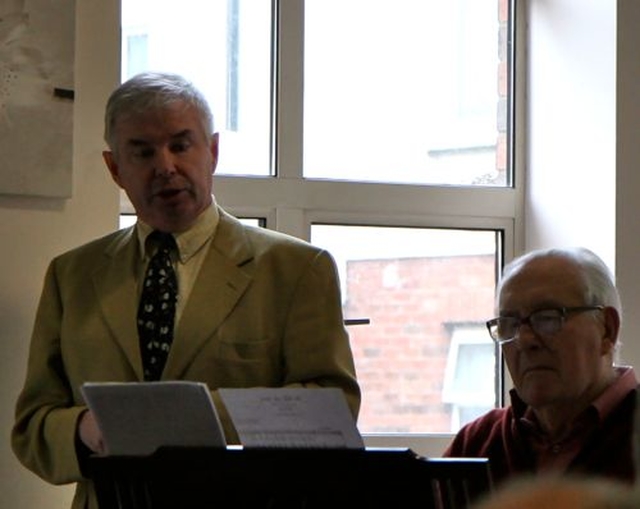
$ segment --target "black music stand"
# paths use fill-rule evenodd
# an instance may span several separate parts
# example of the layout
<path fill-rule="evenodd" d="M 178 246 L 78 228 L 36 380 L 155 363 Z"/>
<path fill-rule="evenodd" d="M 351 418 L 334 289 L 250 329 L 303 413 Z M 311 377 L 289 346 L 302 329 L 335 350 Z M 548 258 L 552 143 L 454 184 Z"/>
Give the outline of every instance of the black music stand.
<path fill-rule="evenodd" d="M 161 448 L 154 455 L 143 457 L 93 457 L 89 459 L 89 469 L 96 488 L 100 509 L 314 509 L 340 507 L 387 509 L 411 507 L 430 509 L 465 507 L 478 496 L 491 489 L 488 461 L 483 459 L 428 459 L 419 457 L 409 449 L 271 449 Z"/>

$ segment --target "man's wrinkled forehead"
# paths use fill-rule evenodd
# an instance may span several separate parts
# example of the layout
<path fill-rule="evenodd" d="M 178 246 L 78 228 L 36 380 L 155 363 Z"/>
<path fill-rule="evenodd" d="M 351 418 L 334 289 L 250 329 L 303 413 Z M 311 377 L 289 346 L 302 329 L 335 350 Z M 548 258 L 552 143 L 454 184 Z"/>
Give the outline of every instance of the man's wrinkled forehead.
<path fill-rule="evenodd" d="M 580 299 L 586 291 L 580 267 L 572 260 L 557 256 L 548 256 L 541 258 L 534 258 L 521 265 L 515 267 L 506 274 L 499 286 L 498 307 L 502 309 L 514 302 L 525 301 L 531 303 L 535 302 L 540 306 L 555 304 L 560 306 L 570 303 L 565 301 Z"/>
<path fill-rule="evenodd" d="M 207 134 L 195 109 L 183 104 L 177 104 L 169 106 L 123 112 L 116 119 L 114 125 L 114 134 L 120 144 L 127 143 L 129 139 L 150 139 L 155 136 L 170 137 L 183 137 L 187 135 L 194 136 L 201 133 L 206 138 Z"/>
<path fill-rule="evenodd" d="M 162 102 L 150 98 L 143 102 L 131 104 L 129 107 L 119 109 L 113 120 L 116 125 L 126 122 L 154 119 L 158 119 L 170 114 L 184 115 L 195 108 L 187 102 L 180 100 L 175 100 L 168 102 Z"/>

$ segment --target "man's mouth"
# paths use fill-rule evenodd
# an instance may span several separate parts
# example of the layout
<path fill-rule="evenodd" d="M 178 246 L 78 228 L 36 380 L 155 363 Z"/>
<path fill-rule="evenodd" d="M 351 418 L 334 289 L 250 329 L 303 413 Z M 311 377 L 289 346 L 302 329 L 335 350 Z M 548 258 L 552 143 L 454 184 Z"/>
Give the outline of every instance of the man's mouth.
<path fill-rule="evenodd" d="M 185 190 L 183 189 L 166 189 L 158 191 L 154 195 L 163 199 L 169 199 L 173 198 Z"/>
<path fill-rule="evenodd" d="M 523 374 L 525 375 L 533 373 L 548 372 L 553 370 L 549 366 L 539 365 L 537 366 L 533 366 L 527 367 L 524 371 L 523 369 Z"/>

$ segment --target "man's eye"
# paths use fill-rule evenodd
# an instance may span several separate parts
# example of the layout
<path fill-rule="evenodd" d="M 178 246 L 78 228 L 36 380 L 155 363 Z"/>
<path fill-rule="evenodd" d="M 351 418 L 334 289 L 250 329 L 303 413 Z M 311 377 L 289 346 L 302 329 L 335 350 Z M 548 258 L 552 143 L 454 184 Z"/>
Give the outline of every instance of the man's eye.
<path fill-rule="evenodd" d="M 190 146 L 190 144 L 188 141 L 184 140 L 185 141 L 174 142 L 176 143 L 171 144 L 171 150 L 173 153 L 177 153 L 186 151 Z"/>
<path fill-rule="evenodd" d="M 540 320 L 554 320 L 558 318 L 559 314 L 555 311 L 543 311 L 535 314 L 536 318 Z"/>
<path fill-rule="evenodd" d="M 135 149 L 133 152 L 134 157 L 139 158 L 147 159 L 153 157 L 154 153 L 154 149 L 147 147 L 142 147 Z"/>

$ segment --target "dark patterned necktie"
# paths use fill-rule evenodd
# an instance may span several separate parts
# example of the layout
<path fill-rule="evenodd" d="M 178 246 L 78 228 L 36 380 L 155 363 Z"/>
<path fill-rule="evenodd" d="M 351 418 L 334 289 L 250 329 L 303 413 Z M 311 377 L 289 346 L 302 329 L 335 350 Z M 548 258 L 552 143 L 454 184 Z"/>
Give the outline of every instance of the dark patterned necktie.
<path fill-rule="evenodd" d="M 145 381 L 159 380 L 168 355 L 173 337 L 174 321 L 177 296 L 177 281 L 171 260 L 171 251 L 177 249 L 174 237 L 170 234 L 154 231 L 149 235 L 148 246 L 158 245 L 158 249 L 149 262 L 144 281 L 138 311 L 137 322 Z"/>

